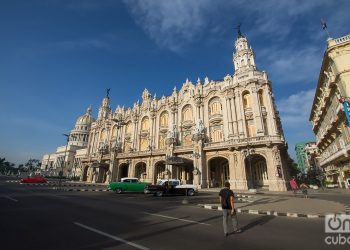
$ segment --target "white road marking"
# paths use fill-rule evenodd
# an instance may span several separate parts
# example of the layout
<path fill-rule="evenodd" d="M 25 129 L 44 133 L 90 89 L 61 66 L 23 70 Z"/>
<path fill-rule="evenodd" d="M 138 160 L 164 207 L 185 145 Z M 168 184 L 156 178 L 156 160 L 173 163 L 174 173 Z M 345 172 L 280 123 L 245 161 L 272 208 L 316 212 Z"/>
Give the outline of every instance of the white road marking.
<path fill-rule="evenodd" d="M 209 226 L 212 224 L 203 223 L 195 221 L 183 219 L 174 217 L 168 216 L 157 214 L 149 213 L 145 212 L 145 214 L 152 215 L 152 216 L 156 216 L 166 218 L 173 219 L 186 222 L 198 224 Z"/>
<path fill-rule="evenodd" d="M 19 201 L 15 199 L 8 196 L 3 196 L 3 197 L 15 202 L 17 202 Z"/>
<path fill-rule="evenodd" d="M 135 243 L 127 241 L 123 239 L 109 234 L 93 228 L 82 224 L 77 222 L 74 222 L 74 224 L 81 227 L 91 231 L 97 233 L 115 240 L 118 241 L 122 242 L 128 245 L 132 246 L 136 248 L 145 250 L 149 250 L 149 248 L 145 247 Z"/>

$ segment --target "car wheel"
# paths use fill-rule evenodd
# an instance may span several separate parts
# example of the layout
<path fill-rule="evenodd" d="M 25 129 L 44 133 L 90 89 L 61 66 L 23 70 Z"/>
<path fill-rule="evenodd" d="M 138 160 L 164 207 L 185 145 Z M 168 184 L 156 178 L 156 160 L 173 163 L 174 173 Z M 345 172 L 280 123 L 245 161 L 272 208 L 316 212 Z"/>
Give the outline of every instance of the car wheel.
<path fill-rule="evenodd" d="M 122 189 L 120 188 L 118 188 L 115 190 L 117 194 L 121 194 L 122 193 Z"/>
<path fill-rule="evenodd" d="M 194 196 L 195 192 L 193 189 L 189 189 L 187 192 L 187 195 L 190 196 Z"/>
<path fill-rule="evenodd" d="M 157 191 L 155 194 L 155 196 L 160 197 L 164 196 L 163 195 L 163 192 L 161 191 Z"/>

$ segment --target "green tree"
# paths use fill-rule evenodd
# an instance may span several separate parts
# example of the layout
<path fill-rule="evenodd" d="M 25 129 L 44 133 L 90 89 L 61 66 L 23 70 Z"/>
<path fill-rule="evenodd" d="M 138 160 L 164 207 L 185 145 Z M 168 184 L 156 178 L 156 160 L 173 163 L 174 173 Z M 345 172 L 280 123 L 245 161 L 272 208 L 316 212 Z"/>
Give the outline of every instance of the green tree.
<path fill-rule="evenodd" d="M 0 158 L 0 172 L 4 174 L 6 174 L 10 172 L 15 172 L 15 164 L 11 163 L 5 160 L 7 159 L 4 158 Z"/>
<path fill-rule="evenodd" d="M 291 177 L 296 177 L 301 173 L 299 169 L 298 168 L 298 164 L 294 162 L 293 162 L 290 169 L 290 173 Z"/>
<path fill-rule="evenodd" d="M 30 171 L 34 171 L 39 168 L 40 168 L 41 164 L 39 160 L 37 159 L 29 159 L 27 163 L 25 163 L 25 167 Z"/>

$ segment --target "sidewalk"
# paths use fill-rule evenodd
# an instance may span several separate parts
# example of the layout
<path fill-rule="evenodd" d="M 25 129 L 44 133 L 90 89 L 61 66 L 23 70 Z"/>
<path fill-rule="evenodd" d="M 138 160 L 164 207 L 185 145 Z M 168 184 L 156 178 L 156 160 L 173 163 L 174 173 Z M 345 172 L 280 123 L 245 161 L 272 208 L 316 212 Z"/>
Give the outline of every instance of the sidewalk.
<path fill-rule="evenodd" d="M 321 218 L 330 213 L 346 213 L 350 214 L 350 208 L 343 204 L 337 202 L 318 199 L 312 197 L 308 198 L 304 198 L 300 196 L 295 197 L 291 192 L 269 192 L 268 190 L 266 195 L 262 194 L 250 194 L 246 190 L 244 194 L 233 191 L 237 194 L 235 205 L 239 213 L 260 214 L 279 216 L 316 218 Z M 221 210 L 221 206 L 219 205 L 218 200 L 208 199 L 208 203 L 203 204 L 198 204 L 198 206 L 208 209 L 212 209 Z M 217 192 L 220 190 L 214 190 L 201 190 L 204 192 Z"/>

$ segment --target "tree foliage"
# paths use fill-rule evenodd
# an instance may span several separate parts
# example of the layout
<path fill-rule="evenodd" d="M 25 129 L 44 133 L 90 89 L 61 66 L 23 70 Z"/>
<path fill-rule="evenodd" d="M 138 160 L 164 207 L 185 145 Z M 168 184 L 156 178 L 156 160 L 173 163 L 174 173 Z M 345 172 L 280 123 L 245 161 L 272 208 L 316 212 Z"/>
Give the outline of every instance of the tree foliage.
<path fill-rule="evenodd" d="M 8 174 L 10 173 L 15 174 L 21 172 L 30 171 L 34 171 L 40 168 L 41 167 L 41 163 L 39 160 L 35 159 L 29 159 L 27 163 L 23 164 L 19 164 L 16 168 L 15 164 L 8 161 L 7 162 L 5 158 L 1 158 L 0 156 L 0 173 L 3 174 Z"/>
<path fill-rule="evenodd" d="M 27 163 L 26 162 L 24 166 L 30 171 L 33 171 L 39 168 L 40 168 L 41 164 L 39 160 L 37 159 L 29 159 Z"/>
<path fill-rule="evenodd" d="M 298 164 L 294 162 L 293 162 L 290 169 L 290 176 L 293 177 L 299 176 L 301 172 L 300 171 L 298 168 Z"/>
<path fill-rule="evenodd" d="M 16 170 L 15 168 L 15 164 L 11 163 L 5 160 L 7 159 L 3 158 L 0 157 L 0 173 L 4 174 L 8 174 L 6 173 L 12 172 Z"/>

